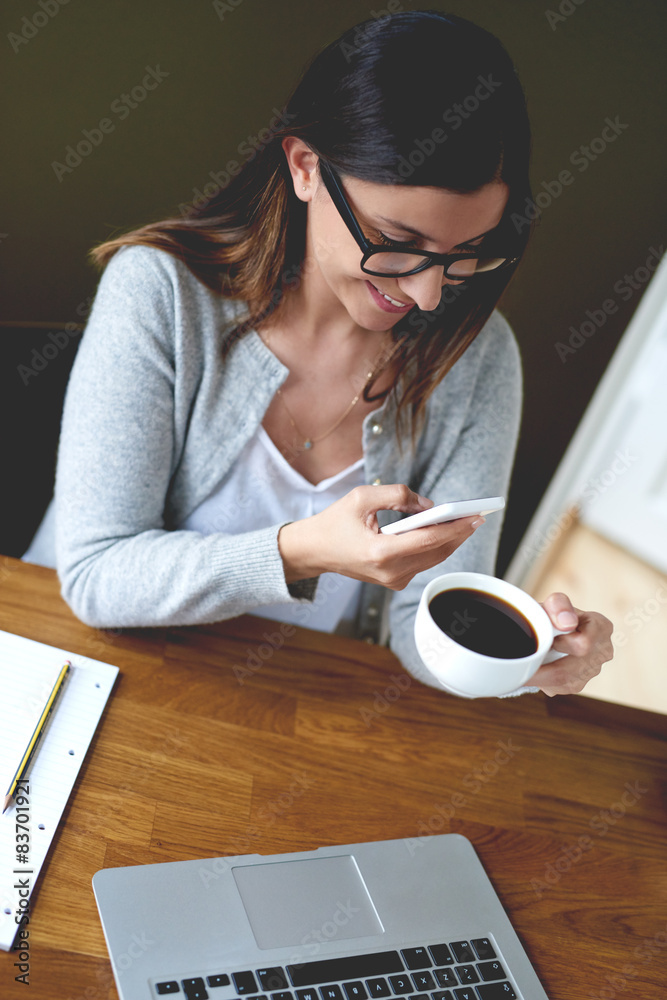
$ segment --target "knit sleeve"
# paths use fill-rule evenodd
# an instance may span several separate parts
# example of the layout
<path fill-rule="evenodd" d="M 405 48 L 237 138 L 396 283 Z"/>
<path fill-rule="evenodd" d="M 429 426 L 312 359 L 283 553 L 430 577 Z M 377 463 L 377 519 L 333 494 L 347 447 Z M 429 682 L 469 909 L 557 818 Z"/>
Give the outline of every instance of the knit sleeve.
<path fill-rule="evenodd" d="M 286 583 L 277 541 L 280 524 L 239 535 L 172 530 L 165 523 L 165 502 L 180 459 L 174 415 L 177 405 L 183 413 L 181 362 L 175 348 L 175 288 L 173 264 L 167 254 L 144 247 L 124 248 L 110 261 L 102 278 L 67 388 L 59 449 L 55 494 L 57 567 L 65 599 L 83 622 L 98 627 L 117 627 L 197 624 L 232 617 L 261 605 L 295 600 Z M 193 384 L 205 374 L 195 371 L 190 377 Z"/>

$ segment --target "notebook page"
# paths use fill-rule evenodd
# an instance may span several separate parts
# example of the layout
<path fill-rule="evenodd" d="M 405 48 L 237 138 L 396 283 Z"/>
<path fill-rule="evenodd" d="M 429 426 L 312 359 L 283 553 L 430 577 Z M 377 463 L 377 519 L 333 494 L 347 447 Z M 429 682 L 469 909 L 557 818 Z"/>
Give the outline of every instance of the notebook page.
<path fill-rule="evenodd" d="M 11 948 L 21 917 L 36 881 L 118 672 L 117 667 L 5 632 L 0 631 L 0 660 L 22 664 L 25 677 L 34 670 L 36 676 L 41 670 L 46 678 L 53 663 L 57 674 L 65 660 L 70 660 L 72 664 L 66 683 L 50 716 L 36 752 L 14 801 L 0 818 L 0 948 L 7 950 Z M 0 731 L 0 756 L 4 762 L 8 748 L 4 733 Z M 1 786 L 3 797 L 16 768 L 15 763 L 6 783 Z M 31 920 L 38 919 L 38 913 L 28 912 Z"/>

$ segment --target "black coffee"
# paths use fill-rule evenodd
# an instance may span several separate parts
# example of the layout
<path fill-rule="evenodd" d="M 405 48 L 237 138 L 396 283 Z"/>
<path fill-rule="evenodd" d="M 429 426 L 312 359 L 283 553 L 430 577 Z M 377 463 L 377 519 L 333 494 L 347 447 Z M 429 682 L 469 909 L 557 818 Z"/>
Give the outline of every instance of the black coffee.
<path fill-rule="evenodd" d="M 429 611 L 434 621 L 443 632 L 459 644 L 477 653 L 500 658 L 519 658 L 533 654 L 538 646 L 537 636 L 530 622 L 514 607 L 502 599 L 478 590 L 463 588 L 457 588 L 444 591 L 434 596 L 429 603 Z"/>

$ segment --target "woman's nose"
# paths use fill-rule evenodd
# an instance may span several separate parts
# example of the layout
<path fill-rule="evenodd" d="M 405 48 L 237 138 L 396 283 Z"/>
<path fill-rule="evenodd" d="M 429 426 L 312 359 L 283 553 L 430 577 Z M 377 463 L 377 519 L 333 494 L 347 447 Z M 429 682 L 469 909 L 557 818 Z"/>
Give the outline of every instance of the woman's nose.
<path fill-rule="evenodd" d="M 440 302 L 443 285 L 450 280 L 444 277 L 444 267 L 440 265 L 435 265 L 415 274 L 398 278 L 398 285 L 407 296 L 415 301 L 422 311 L 434 311 Z"/>

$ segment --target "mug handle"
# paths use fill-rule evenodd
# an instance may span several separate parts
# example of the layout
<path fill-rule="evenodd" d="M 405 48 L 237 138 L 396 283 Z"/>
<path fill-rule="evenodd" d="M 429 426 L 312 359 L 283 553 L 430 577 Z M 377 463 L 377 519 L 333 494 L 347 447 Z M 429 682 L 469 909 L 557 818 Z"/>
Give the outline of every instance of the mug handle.
<path fill-rule="evenodd" d="M 556 650 L 551 647 L 547 652 L 541 663 L 545 664 L 549 663 L 568 655 L 566 653 Z M 571 634 L 571 630 L 567 631 L 555 629 L 552 625 L 553 631 L 553 638 L 563 635 Z"/>
<path fill-rule="evenodd" d="M 567 655 L 566 653 L 550 648 L 545 655 L 542 661 L 542 665 L 555 661 Z M 521 694 L 525 692 L 535 692 L 540 690 L 536 687 L 525 686 L 500 697 L 508 697 Z M 559 635 L 569 634 L 569 632 L 555 629 L 552 625 L 553 635 L 554 640 Z"/>

